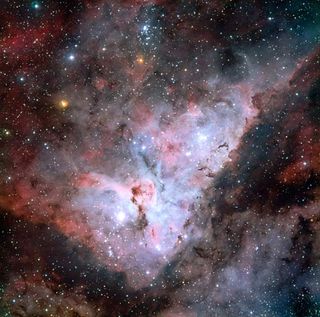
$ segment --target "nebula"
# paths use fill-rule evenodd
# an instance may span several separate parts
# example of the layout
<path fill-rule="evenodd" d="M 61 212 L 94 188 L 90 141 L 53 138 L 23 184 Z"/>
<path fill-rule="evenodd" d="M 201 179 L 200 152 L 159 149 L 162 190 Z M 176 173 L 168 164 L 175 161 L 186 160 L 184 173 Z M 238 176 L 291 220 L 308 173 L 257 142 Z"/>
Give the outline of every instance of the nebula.
<path fill-rule="evenodd" d="M 320 112 L 320 7 L 317 1 L 302 2 L 244 1 L 69 1 L 11 1 L 3 5 L 0 26 L 0 66 L 2 107 L 0 113 L 0 203 L 1 231 L 0 316 L 160 316 L 164 317 L 231 316 L 318 316 L 320 309 L 319 264 Z"/>

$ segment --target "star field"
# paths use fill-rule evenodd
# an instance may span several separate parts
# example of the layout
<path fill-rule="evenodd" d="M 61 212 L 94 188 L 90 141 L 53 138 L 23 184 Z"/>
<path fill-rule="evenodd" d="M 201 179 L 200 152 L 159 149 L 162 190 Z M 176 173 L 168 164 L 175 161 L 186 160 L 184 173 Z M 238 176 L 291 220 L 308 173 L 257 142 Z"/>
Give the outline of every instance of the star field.
<path fill-rule="evenodd" d="M 320 215 L 319 211 L 320 181 L 320 5 L 318 1 L 225 0 L 209 1 L 138 0 L 28 1 L 3 1 L 0 16 L 0 221 L 0 315 L 32 317 L 123 317 L 127 316 L 202 317 L 303 317 L 320 316 Z"/>

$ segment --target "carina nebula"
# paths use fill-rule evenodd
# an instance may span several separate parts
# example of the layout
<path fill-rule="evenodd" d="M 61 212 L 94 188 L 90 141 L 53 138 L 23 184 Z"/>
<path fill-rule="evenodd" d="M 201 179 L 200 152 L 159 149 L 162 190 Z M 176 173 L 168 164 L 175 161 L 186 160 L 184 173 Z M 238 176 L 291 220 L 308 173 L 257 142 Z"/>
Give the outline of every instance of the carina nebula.
<path fill-rule="evenodd" d="M 68 0 L 50 1 L 1 0 L 0 16 L 0 317 L 148 317 L 315 317 L 320 315 L 320 5 L 318 0 L 303 1 L 239 0 Z"/>

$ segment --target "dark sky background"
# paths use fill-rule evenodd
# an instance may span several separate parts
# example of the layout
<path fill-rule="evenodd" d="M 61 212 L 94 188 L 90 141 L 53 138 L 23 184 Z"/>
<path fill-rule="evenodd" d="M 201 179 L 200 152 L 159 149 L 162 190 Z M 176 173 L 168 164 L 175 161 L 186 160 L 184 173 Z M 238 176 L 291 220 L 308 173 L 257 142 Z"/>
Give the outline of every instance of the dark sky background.
<path fill-rule="evenodd" d="M 0 317 L 120 317 L 149 316 L 172 317 L 316 317 L 320 314 L 320 1 L 230 1 L 222 0 L 202 1 L 132 0 L 36 1 L 0 0 Z"/>

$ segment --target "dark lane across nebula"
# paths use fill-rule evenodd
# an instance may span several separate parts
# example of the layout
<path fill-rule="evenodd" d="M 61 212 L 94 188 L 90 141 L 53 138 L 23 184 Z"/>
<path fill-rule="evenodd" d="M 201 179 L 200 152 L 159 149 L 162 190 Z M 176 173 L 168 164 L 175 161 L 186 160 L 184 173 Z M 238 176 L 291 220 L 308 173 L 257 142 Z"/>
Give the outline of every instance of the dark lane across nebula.
<path fill-rule="evenodd" d="M 1 3 L 0 21 L 0 316 L 43 317 L 116 317 L 120 316 L 203 317 L 310 317 L 320 315 L 320 185 L 320 5 L 318 1 L 190 1 L 142 0 L 24 1 L 14 0 Z"/>

